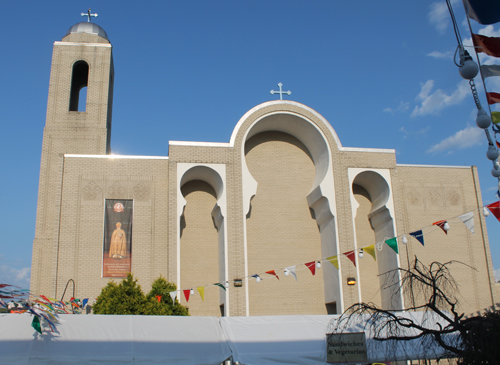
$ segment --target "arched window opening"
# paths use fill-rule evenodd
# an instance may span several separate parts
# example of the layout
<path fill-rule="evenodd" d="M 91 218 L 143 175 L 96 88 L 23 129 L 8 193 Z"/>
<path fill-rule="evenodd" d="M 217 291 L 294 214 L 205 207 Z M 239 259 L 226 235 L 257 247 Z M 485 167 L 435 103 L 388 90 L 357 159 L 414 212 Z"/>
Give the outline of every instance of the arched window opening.
<path fill-rule="evenodd" d="M 70 100 L 69 111 L 85 111 L 86 109 L 89 68 L 88 64 L 84 61 L 78 61 L 74 64 L 73 68 L 71 85 L 70 96 Z"/>

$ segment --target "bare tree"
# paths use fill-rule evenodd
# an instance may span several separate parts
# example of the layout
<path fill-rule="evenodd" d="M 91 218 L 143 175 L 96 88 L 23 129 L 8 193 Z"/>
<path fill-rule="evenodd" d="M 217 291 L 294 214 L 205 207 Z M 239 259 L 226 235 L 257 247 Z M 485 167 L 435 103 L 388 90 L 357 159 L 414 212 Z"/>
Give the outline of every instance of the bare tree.
<path fill-rule="evenodd" d="M 498 342 L 500 338 L 500 316 L 498 312 L 465 319 L 464 314 L 459 312 L 458 288 L 448 268 L 453 264 L 465 264 L 454 261 L 444 263 L 434 262 L 427 266 L 416 258 L 408 269 L 399 268 L 386 273 L 386 283 L 394 283 L 394 275 L 401 274 L 401 280 L 396 284 L 386 284 L 386 286 L 397 285 L 396 291 L 404 294 L 406 307 L 405 312 L 396 312 L 382 309 L 371 303 L 358 303 L 347 309 L 341 316 L 330 323 L 329 331 L 337 332 L 365 331 L 372 340 L 371 351 L 384 352 L 387 360 L 397 360 L 435 356 L 439 358 L 449 357 L 461 359 L 462 363 L 475 364 L 492 364 L 498 362 L 489 362 L 489 358 L 498 360 L 500 358 Z M 492 341 L 498 341 L 496 346 L 487 346 Z M 489 329 L 489 335 L 484 335 L 485 329 Z M 497 320 L 492 322 L 492 317 Z"/>

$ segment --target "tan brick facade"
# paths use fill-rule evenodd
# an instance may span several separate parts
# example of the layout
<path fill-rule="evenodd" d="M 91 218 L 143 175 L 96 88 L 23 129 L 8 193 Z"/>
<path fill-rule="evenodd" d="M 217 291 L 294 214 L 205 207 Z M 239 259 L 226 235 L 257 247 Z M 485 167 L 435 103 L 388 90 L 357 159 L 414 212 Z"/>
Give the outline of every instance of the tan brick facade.
<path fill-rule="evenodd" d="M 462 294 L 462 310 L 469 313 L 495 304 L 499 299 L 496 292 L 484 217 L 476 211 L 482 204 L 476 168 L 397 165 L 394 151 L 343 147 L 330 124 L 311 108 L 292 101 L 273 101 L 257 106 L 245 114 L 236 126 L 229 143 L 170 143 L 168 157 L 127 156 L 109 156 L 113 83 L 112 47 L 108 40 L 93 34 L 73 33 L 55 43 L 50 82 L 46 124 L 43 139 L 36 232 L 33 248 L 31 289 L 39 294 L 60 298 L 69 279 L 74 279 L 77 298 L 95 298 L 110 279 L 102 277 L 104 199 L 132 199 L 134 203 L 132 271 L 146 292 L 154 279 L 162 275 L 183 289 L 194 289 L 195 294 L 188 303 L 181 297 L 193 315 L 227 315 L 322 314 L 339 312 L 362 299 L 401 310 L 409 297 L 393 300 L 388 292 L 382 290 L 379 275 L 392 268 L 406 267 L 415 255 L 423 262 L 458 260 L 470 266 L 452 266 Z M 69 111 L 74 64 L 80 61 L 88 63 L 88 92 L 85 112 Z M 367 254 L 354 265 L 343 254 L 406 233 L 409 244 L 399 243 L 399 256 L 385 245 L 375 261 Z M 447 218 L 452 228 L 446 235 L 438 229 L 425 235 L 425 247 L 407 234 Z M 476 234 L 472 234 L 456 216 L 474 210 Z M 319 260 L 323 265 L 313 276 L 304 263 Z M 298 280 L 284 276 L 284 268 L 294 265 Z M 336 270 L 325 258 L 338 254 L 340 270 Z M 212 284 L 226 281 L 230 284 L 227 292 Z M 205 286 L 205 301 L 200 300 L 197 286 Z M 347 286 L 347 277 L 356 277 L 357 285 Z M 279 280 L 263 272 L 276 269 Z M 243 287 L 233 287 L 235 278 L 243 281 Z M 260 274 L 264 280 L 258 284 L 252 274 Z"/>

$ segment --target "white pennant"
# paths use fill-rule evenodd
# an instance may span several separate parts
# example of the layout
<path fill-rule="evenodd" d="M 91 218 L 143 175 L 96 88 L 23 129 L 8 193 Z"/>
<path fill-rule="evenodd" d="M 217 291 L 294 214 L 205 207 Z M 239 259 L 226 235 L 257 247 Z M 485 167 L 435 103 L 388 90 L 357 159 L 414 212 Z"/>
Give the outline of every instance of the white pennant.
<path fill-rule="evenodd" d="M 473 211 L 468 213 L 466 213 L 460 216 L 459 217 L 469 230 L 475 235 Z"/>
<path fill-rule="evenodd" d="M 175 304 L 175 300 L 177 293 L 177 291 L 172 291 L 168 293 L 170 294 L 173 304 Z"/>
<path fill-rule="evenodd" d="M 296 269 L 296 265 L 288 267 L 284 268 L 290 272 L 290 273 L 295 279 L 297 282 Z"/>

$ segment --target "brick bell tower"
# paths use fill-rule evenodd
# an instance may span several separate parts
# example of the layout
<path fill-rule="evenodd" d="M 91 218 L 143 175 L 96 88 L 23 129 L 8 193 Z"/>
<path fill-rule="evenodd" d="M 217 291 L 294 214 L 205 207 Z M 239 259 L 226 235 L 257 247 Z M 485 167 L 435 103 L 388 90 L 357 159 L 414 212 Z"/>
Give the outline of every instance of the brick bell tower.
<path fill-rule="evenodd" d="M 87 22 L 78 23 L 71 27 L 61 41 L 54 42 L 49 89 L 46 122 L 44 130 L 41 160 L 36 226 L 33 248 L 31 278 L 31 290 L 36 293 L 55 297 L 59 247 L 59 230 L 61 207 L 61 198 L 64 170 L 64 154 L 102 155 L 110 153 L 110 143 L 114 73 L 112 53 L 112 46 L 105 31 L 97 24 L 90 22 L 92 14 L 89 9 Z"/>

